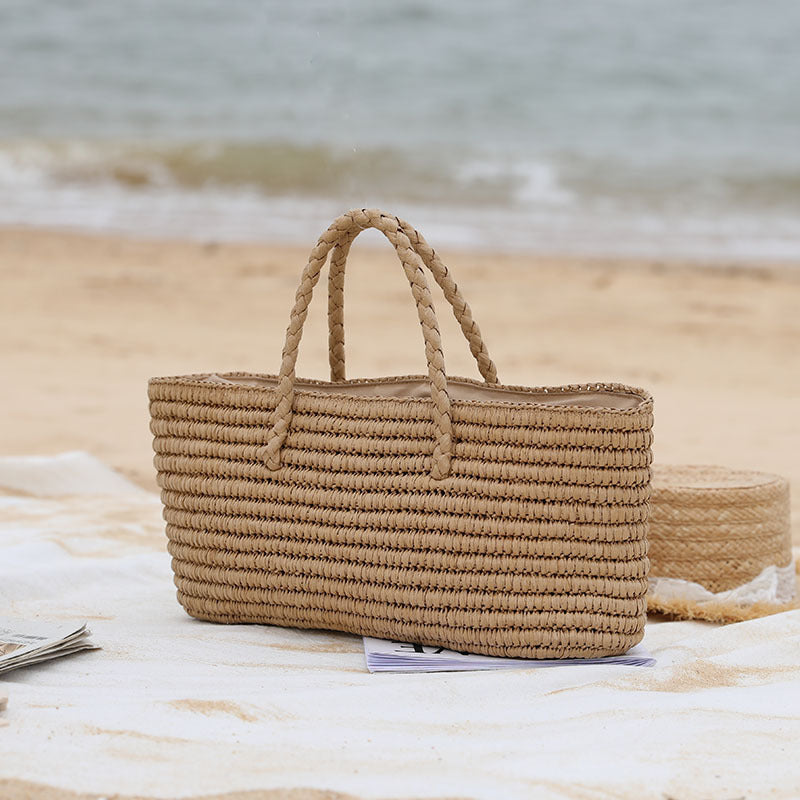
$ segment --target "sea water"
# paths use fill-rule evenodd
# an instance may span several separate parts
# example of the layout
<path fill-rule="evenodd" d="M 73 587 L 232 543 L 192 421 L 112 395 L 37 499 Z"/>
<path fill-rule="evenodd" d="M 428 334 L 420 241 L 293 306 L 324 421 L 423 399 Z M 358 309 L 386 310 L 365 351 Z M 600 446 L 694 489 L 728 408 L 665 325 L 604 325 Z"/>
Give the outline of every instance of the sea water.
<path fill-rule="evenodd" d="M 775 260 L 800 257 L 800 4 L 794 0 L 480 0 L 377 0 L 277 2 L 189 0 L 0 0 L 0 223 L 46 225 L 211 239 L 310 240 L 338 213 L 353 206 L 382 206 L 417 222 L 437 244 L 538 251 Z"/>

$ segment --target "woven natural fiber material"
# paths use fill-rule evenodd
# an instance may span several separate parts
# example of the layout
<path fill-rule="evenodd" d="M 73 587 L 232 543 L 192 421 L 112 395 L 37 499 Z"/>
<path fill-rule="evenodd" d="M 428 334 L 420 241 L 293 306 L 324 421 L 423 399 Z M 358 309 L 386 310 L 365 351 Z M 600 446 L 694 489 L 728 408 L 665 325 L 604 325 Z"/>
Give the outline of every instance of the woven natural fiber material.
<path fill-rule="evenodd" d="M 792 563 L 789 483 L 778 475 L 712 466 L 658 466 L 653 469 L 651 520 L 648 538 L 652 579 L 673 578 L 697 584 L 716 594 L 745 587 L 770 567 L 785 568 Z M 738 621 L 792 608 L 794 604 L 724 600 L 697 603 L 686 599 L 662 596 L 655 590 L 648 595 L 648 609 L 686 618 L 700 618 L 715 621 Z"/>
<path fill-rule="evenodd" d="M 149 389 L 156 461 L 179 600 L 191 615 L 206 620 L 334 629 L 494 655 L 536 658 L 589 657 L 622 653 L 641 639 L 644 627 L 648 568 L 646 534 L 650 488 L 652 400 L 647 392 L 615 383 L 536 388 L 502 386 L 468 306 L 447 269 L 423 238 L 406 222 L 375 210 L 355 210 L 337 219 L 320 238 L 303 273 L 291 315 L 279 375 L 219 373 L 152 379 Z M 368 380 L 344 380 L 343 291 L 345 262 L 353 239 L 365 228 L 378 228 L 394 246 L 410 284 L 422 329 L 429 374 Z M 298 380 L 295 365 L 309 300 L 330 254 L 329 306 L 332 381 Z M 467 338 L 484 382 L 446 376 L 437 321 L 424 269 L 439 283 Z"/>

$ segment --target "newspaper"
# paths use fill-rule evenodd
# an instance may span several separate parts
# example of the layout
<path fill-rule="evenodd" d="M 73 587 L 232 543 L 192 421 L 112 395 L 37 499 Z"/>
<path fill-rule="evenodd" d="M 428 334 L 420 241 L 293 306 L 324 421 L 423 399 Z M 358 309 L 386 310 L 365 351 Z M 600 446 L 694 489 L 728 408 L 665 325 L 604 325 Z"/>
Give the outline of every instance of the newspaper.
<path fill-rule="evenodd" d="M 367 667 L 370 672 L 431 672 L 493 670 L 553 667 L 571 665 L 621 665 L 645 667 L 654 666 L 656 662 L 645 649 L 637 645 L 622 655 L 587 659 L 520 659 L 486 656 L 457 652 L 443 648 L 395 641 L 386 641 L 364 636 L 364 644 Z"/>
<path fill-rule="evenodd" d="M 0 618 L 0 674 L 16 669 L 85 650 L 100 649 L 89 640 L 90 633 L 85 622 L 76 627 L 75 624 L 55 624 L 14 620 Z"/>

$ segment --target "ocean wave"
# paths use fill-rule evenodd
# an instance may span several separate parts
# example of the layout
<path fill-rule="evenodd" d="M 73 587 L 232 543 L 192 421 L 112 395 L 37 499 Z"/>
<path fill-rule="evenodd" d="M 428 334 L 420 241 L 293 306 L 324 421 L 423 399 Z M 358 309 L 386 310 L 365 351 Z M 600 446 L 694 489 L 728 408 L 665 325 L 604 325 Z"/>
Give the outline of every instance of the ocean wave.
<path fill-rule="evenodd" d="M 45 183 L 56 186 L 114 184 L 133 191 L 149 188 L 175 188 L 193 190 L 216 188 L 255 190 L 268 197 L 295 195 L 334 197 L 372 193 L 397 200 L 460 203 L 513 203 L 527 178 L 513 167 L 472 168 L 453 158 L 436 154 L 429 156 L 391 148 L 345 150 L 321 145 L 301 145 L 284 142 L 241 142 L 135 143 L 78 141 L 25 141 L 0 143 L 0 184 L 8 189 L 20 184 Z"/>
<path fill-rule="evenodd" d="M 796 212 L 800 176 L 788 171 L 780 175 L 727 175 L 704 186 L 687 186 L 686 179 L 669 173 L 660 189 L 657 181 L 608 167 L 608 173 L 567 162 L 455 153 L 424 157 L 407 150 L 346 151 L 320 146 L 281 143 L 138 143 L 75 141 L 0 141 L 0 224 L 23 224 L 125 232 L 147 236 L 181 236 L 220 240 L 261 239 L 305 242 L 318 236 L 320 226 L 349 206 L 381 206 L 425 222 L 426 232 L 443 245 L 470 247 L 576 253 L 788 259 L 800 258 L 800 218 Z"/>
<path fill-rule="evenodd" d="M 723 170 L 697 169 L 691 165 L 653 164 L 633 166 L 602 159 L 592 162 L 564 156 L 536 159 L 432 149 L 425 153 L 400 148 L 346 149 L 314 144 L 295 144 L 279 141 L 257 142 L 166 142 L 142 143 L 78 140 L 0 140 L 0 187 L 9 192 L 20 186 L 90 187 L 113 185 L 133 192 L 148 189 L 175 189 L 193 191 L 213 189 L 252 191 L 267 197 L 376 198 L 387 201 L 542 210 L 573 206 L 601 212 L 607 208 L 655 213 L 681 209 L 688 213 L 800 213 L 800 169 L 755 170 L 743 164 Z"/>

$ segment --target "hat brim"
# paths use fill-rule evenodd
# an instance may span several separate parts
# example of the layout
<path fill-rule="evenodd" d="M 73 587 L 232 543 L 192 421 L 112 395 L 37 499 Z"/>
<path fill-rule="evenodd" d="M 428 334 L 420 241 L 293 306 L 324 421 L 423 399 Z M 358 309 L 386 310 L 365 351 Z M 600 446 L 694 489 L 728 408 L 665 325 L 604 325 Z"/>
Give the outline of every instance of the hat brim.
<path fill-rule="evenodd" d="M 666 597 L 652 591 L 647 595 L 647 614 L 663 615 L 673 619 L 700 620 L 725 624 L 745 621 L 794 610 L 800 608 L 800 559 L 794 558 L 795 599 L 788 603 L 757 602 L 745 605 L 724 599 L 711 599 L 700 602 L 693 599 L 672 596 Z"/>

